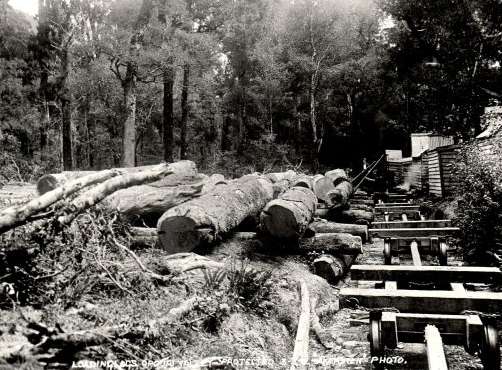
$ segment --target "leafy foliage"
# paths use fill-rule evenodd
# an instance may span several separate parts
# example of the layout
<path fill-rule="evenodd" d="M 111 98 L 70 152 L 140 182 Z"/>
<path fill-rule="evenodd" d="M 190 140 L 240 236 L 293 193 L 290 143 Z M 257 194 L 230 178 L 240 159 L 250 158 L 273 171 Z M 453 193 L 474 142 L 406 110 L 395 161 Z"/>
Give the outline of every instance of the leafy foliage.
<path fill-rule="evenodd" d="M 500 257 L 502 253 L 502 168 L 500 158 L 502 158 L 502 144 L 494 141 L 493 160 L 487 160 L 481 149 L 471 146 L 467 147 L 462 154 L 462 158 L 457 169 L 457 174 L 460 181 L 458 207 L 458 215 L 456 222 L 461 231 L 460 239 L 466 260 L 477 264 L 486 265 L 487 263 L 500 265 L 502 261 Z"/>

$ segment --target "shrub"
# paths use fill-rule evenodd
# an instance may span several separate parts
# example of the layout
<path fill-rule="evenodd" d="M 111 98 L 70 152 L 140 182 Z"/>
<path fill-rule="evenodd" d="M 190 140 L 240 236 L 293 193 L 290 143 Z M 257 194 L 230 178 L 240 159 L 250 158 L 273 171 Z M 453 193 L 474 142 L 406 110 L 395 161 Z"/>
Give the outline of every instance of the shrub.
<path fill-rule="evenodd" d="M 502 144 L 494 143 L 491 156 L 487 156 L 476 146 L 468 146 L 461 152 L 461 159 L 458 163 L 456 170 L 459 181 L 459 189 L 458 212 L 455 222 L 460 228 L 461 232 L 459 244 L 463 249 L 465 261 L 475 264 L 500 264 L 499 255 L 502 251 L 502 162 L 493 158 L 502 158 Z"/>

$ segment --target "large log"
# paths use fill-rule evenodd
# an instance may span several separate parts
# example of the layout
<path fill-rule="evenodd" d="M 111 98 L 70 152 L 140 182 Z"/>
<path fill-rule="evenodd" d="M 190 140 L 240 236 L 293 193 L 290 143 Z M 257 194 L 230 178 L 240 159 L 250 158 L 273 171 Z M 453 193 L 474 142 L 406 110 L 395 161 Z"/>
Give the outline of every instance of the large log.
<path fill-rule="evenodd" d="M 223 176 L 219 174 L 203 177 L 199 176 L 200 181 L 192 184 L 171 185 L 163 179 L 152 184 L 135 186 L 120 190 L 107 197 L 103 203 L 107 208 L 119 211 L 122 214 L 132 217 L 140 217 L 144 220 L 151 219 L 156 223 L 162 214 L 173 207 L 212 191 L 217 187 L 227 183 Z"/>
<path fill-rule="evenodd" d="M 273 197 L 272 183 L 261 178 L 235 181 L 227 185 L 219 186 L 209 193 L 170 209 L 162 215 L 158 222 L 157 227 L 162 247 L 169 253 L 188 252 L 202 245 L 211 243 L 218 240 L 238 226 L 246 218 L 258 214 Z"/>
<path fill-rule="evenodd" d="M 313 265 L 315 274 L 322 277 L 326 280 L 331 284 L 335 284 L 349 272 L 350 268 L 355 261 L 358 255 L 336 255 L 324 254 L 314 260 L 312 264 Z"/>
<path fill-rule="evenodd" d="M 267 177 L 272 183 L 280 182 L 278 181 L 285 180 L 292 181 L 297 177 L 297 173 L 293 170 L 289 170 L 285 172 L 275 173 L 268 173 L 263 176 Z"/>
<path fill-rule="evenodd" d="M 312 176 L 304 175 L 300 175 L 293 181 L 292 186 L 303 187 L 313 190 L 313 180 Z"/>
<path fill-rule="evenodd" d="M 61 211 L 58 220 L 60 224 L 65 225 L 70 224 L 78 214 L 100 202 L 108 196 L 121 189 L 142 184 L 156 181 L 170 174 L 185 173 L 188 168 L 195 168 L 194 162 L 188 161 L 181 161 L 170 164 L 161 164 L 149 170 L 127 173 L 105 181 L 80 195 Z"/>
<path fill-rule="evenodd" d="M 99 183 L 119 175 L 119 172 L 114 170 L 101 171 L 101 172 L 82 177 L 68 182 L 64 185 L 46 193 L 34 199 L 23 205 L 6 208 L 0 212 L 0 234 L 15 227 L 23 225 L 35 218 L 38 214 L 59 201 L 71 195 L 88 186 Z"/>
<path fill-rule="evenodd" d="M 361 210 L 356 210 L 348 209 L 350 210 L 345 210 L 340 213 L 339 218 L 340 222 L 354 222 L 360 224 L 367 224 L 371 223 L 374 219 L 374 215 L 373 213 Z"/>
<path fill-rule="evenodd" d="M 328 194 L 328 193 L 334 190 L 335 188 L 332 181 L 328 178 L 322 175 L 315 175 L 312 180 L 312 185 L 313 191 L 319 200 L 326 204 L 332 206 L 331 199 Z"/>
<path fill-rule="evenodd" d="M 368 227 L 365 225 L 349 224 L 330 222 L 326 220 L 319 220 L 311 223 L 308 228 L 310 230 L 314 233 L 346 233 L 354 235 L 361 237 L 362 241 L 365 242 L 368 238 Z"/>
<path fill-rule="evenodd" d="M 325 173 L 325 177 L 326 177 L 332 182 L 335 187 L 340 183 L 344 181 L 350 181 L 350 180 L 346 173 L 343 169 L 334 169 L 336 170 L 332 170 Z"/>
<path fill-rule="evenodd" d="M 313 217 L 317 201 L 315 194 L 309 189 L 301 187 L 293 187 L 273 201 L 269 202 L 263 210 L 260 216 L 260 222 L 262 231 L 272 237 L 286 239 L 298 239 L 303 235 Z"/>
<path fill-rule="evenodd" d="M 332 254 L 341 254 L 356 255 L 362 253 L 362 241 L 360 237 L 345 233 L 326 233 L 322 234 L 318 234 L 309 238 L 303 238 L 299 240 L 299 248 L 303 253 L 316 252 L 326 252 Z"/>
<path fill-rule="evenodd" d="M 65 171 L 65 172 L 54 174 L 47 174 L 41 177 L 37 182 L 37 190 L 40 196 L 49 191 L 61 186 L 69 181 L 77 179 L 86 176 L 99 173 L 103 171 Z M 200 182 L 201 178 L 197 176 L 197 170 L 195 165 L 189 167 L 187 166 L 184 173 L 178 173 L 163 181 L 161 179 L 157 184 L 160 186 L 170 186 L 195 182 Z M 120 174 L 135 173 L 143 171 L 148 171 L 154 168 L 157 165 L 148 165 L 150 166 L 145 166 L 126 168 L 118 168 L 112 169 Z"/>
<path fill-rule="evenodd" d="M 327 192 L 327 196 L 330 200 L 331 207 L 341 207 L 345 206 L 348 202 L 353 190 L 352 184 L 348 181 L 343 180 L 337 184 L 333 190 Z"/>

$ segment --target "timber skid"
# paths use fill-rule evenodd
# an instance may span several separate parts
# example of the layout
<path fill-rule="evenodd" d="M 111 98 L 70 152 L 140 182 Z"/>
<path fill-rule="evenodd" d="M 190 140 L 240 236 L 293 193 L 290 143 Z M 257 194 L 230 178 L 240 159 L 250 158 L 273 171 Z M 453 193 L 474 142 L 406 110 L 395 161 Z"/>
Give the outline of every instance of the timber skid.
<path fill-rule="evenodd" d="M 495 267 L 448 266 L 448 254 L 451 250 L 447 243 L 447 238 L 455 235 L 460 229 L 451 226 L 451 220 L 425 220 L 420 214 L 420 206 L 409 202 L 401 195 L 386 194 L 386 199 L 398 199 L 399 203 L 380 203 L 375 206 L 375 212 L 385 220 L 374 222 L 369 232 L 369 236 L 384 239 L 383 265 L 352 265 L 351 270 L 351 280 L 357 281 L 358 287 L 340 289 L 340 307 L 364 306 L 370 309 L 368 337 L 372 359 L 381 358 L 385 355 L 385 350 L 398 348 L 398 343 L 425 343 L 429 369 L 448 369 L 443 345 L 462 345 L 469 354 L 479 356 L 485 369 L 500 370 L 500 348 L 497 328 L 492 314 L 502 313 L 502 292 L 474 291 L 469 288 L 483 287 L 483 289 L 502 284 L 502 271 Z M 423 266 L 421 255 L 431 255 L 437 257 L 439 266 Z M 392 264 L 394 256 L 399 258 L 404 254 L 411 255 L 412 265 Z M 391 215 L 401 215 L 401 221 L 391 221 Z M 377 362 L 371 361 L 377 369 L 383 366 Z"/>

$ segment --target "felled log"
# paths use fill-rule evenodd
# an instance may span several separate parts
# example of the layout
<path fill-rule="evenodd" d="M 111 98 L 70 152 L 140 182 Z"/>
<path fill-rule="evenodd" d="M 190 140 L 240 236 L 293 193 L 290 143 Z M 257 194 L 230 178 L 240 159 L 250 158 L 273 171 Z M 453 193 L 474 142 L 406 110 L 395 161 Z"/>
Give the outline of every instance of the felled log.
<path fill-rule="evenodd" d="M 334 189 L 328 192 L 327 196 L 330 200 L 330 204 L 334 207 L 340 207 L 345 206 L 348 202 L 353 190 L 352 184 L 348 181 L 343 180 L 337 184 Z"/>
<path fill-rule="evenodd" d="M 293 187 L 281 195 L 267 204 L 261 213 L 260 220 L 261 230 L 265 233 L 274 238 L 289 239 L 297 239 L 302 236 L 313 217 L 317 201 L 313 192 L 309 189 L 301 187 Z"/>
<path fill-rule="evenodd" d="M 214 190 L 217 186 L 221 185 L 225 185 L 229 182 L 225 180 L 224 176 L 220 174 L 214 174 L 202 180 L 203 184 L 202 191 L 203 194 L 208 193 Z"/>
<path fill-rule="evenodd" d="M 293 170 L 289 170 L 285 172 L 275 173 L 268 173 L 263 176 L 267 177 L 272 183 L 280 182 L 278 181 L 285 180 L 292 181 L 297 177 L 297 173 Z"/>
<path fill-rule="evenodd" d="M 257 215 L 272 198 L 273 194 L 272 184 L 264 179 L 257 178 L 244 181 L 235 181 L 227 185 L 219 186 L 209 193 L 170 209 L 162 215 L 158 222 L 157 227 L 161 244 L 164 250 L 170 253 L 184 252 L 191 251 L 197 247 L 209 244 L 220 239 L 239 225 L 247 217 Z"/>
<path fill-rule="evenodd" d="M 20 206 L 9 207 L 0 212 L 0 234 L 13 228 L 25 224 L 38 214 L 57 202 L 71 195 L 88 186 L 103 182 L 120 174 L 115 170 L 106 170 L 101 172 L 82 177 L 68 182 L 64 185 L 46 193 Z"/>
<path fill-rule="evenodd" d="M 350 180 L 346 173 L 343 169 L 333 169 L 335 170 L 328 171 L 325 173 L 325 177 L 327 177 L 332 182 L 335 187 L 340 183 L 344 181 L 346 181 L 350 182 Z"/>
<path fill-rule="evenodd" d="M 315 175 L 312 180 L 312 185 L 313 191 L 319 200 L 330 206 L 332 205 L 331 200 L 328 193 L 334 190 L 335 188 L 332 181 L 328 178 L 322 175 Z"/>
<path fill-rule="evenodd" d="M 362 241 L 365 242 L 368 238 L 368 227 L 364 225 L 339 223 L 331 222 L 325 220 L 319 220 L 311 223 L 308 228 L 310 230 L 315 234 L 318 233 L 346 233 L 354 235 L 361 237 Z"/>
<path fill-rule="evenodd" d="M 117 211 L 124 215 L 128 216 L 143 217 L 153 215 L 161 216 L 164 212 L 173 207 L 200 196 L 205 185 L 204 183 L 189 185 L 181 185 L 173 187 L 155 187 L 147 185 L 139 185 L 119 190 L 104 199 L 103 204 L 106 208 Z"/>
<path fill-rule="evenodd" d="M 41 195 L 58 187 L 61 186 L 69 181 L 77 179 L 86 176 L 98 173 L 103 171 L 66 171 L 55 174 L 47 174 L 41 177 L 37 182 L 37 192 Z M 186 184 L 192 181 L 198 182 L 202 179 L 196 178 L 197 172 L 195 165 L 190 167 L 186 167 L 184 173 L 179 173 L 175 175 L 165 183 L 160 183 L 159 186 L 164 186 Z M 150 166 L 145 166 L 125 168 L 117 168 L 111 169 L 121 174 L 134 173 L 144 171 L 148 171 L 154 168 L 157 165 L 148 165 Z"/>
<path fill-rule="evenodd" d="M 300 187 L 304 187 L 312 190 L 313 189 L 313 185 L 312 180 L 313 180 L 312 176 L 305 175 L 301 175 L 295 179 L 292 184 L 293 188 L 295 186 Z"/>
<path fill-rule="evenodd" d="M 140 247 L 142 248 L 147 247 L 151 248 L 158 247 L 159 240 L 158 235 L 157 228 L 133 227 L 131 229 L 132 247 Z"/>
<path fill-rule="evenodd" d="M 340 213 L 337 217 L 336 221 L 345 222 L 352 222 L 360 224 L 362 222 L 364 223 L 362 224 L 367 224 L 373 221 L 374 219 L 374 214 L 371 212 L 369 212 L 361 210 L 357 210 L 349 209 L 350 210 L 345 210 Z"/>
<path fill-rule="evenodd" d="M 343 254 L 356 255 L 362 253 L 362 242 L 361 237 L 345 233 L 324 233 L 322 234 L 317 234 L 313 237 L 300 239 L 298 245 L 299 245 L 299 249 L 305 253 L 314 252 L 324 252 L 332 254 Z"/>
<path fill-rule="evenodd" d="M 142 171 L 124 174 L 103 182 L 75 198 L 70 204 L 61 211 L 57 221 L 62 225 L 68 225 L 78 214 L 100 202 L 108 196 L 121 189 L 150 182 L 156 181 L 168 175 L 175 173 L 185 173 L 187 169 L 195 168 L 195 164 L 190 161 L 182 161 L 170 164 L 161 164 L 153 168 L 146 171 Z"/>
<path fill-rule="evenodd" d="M 335 284 L 349 272 L 351 266 L 357 258 L 357 255 L 338 255 L 324 254 L 314 260 L 312 264 L 313 265 L 315 274 L 322 277 L 326 280 L 331 284 Z"/>
<path fill-rule="evenodd" d="M 299 282 L 300 288 L 301 307 L 300 314 L 294 348 L 290 370 L 307 369 L 309 358 L 309 343 L 310 321 L 310 304 L 309 293 L 307 285 L 304 281 Z"/>

